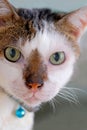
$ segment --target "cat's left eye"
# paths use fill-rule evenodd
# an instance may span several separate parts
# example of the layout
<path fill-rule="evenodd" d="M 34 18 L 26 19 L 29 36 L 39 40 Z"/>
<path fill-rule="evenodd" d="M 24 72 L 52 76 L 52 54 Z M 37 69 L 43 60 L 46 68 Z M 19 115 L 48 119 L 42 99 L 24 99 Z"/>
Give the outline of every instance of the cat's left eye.
<path fill-rule="evenodd" d="M 5 47 L 4 54 L 5 58 L 9 61 L 11 62 L 15 62 L 19 60 L 21 56 L 21 52 L 17 49 L 13 47 L 7 47 L 6 49 Z"/>
<path fill-rule="evenodd" d="M 56 52 L 52 54 L 49 59 L 50 63 L 54 65 L 58 65 L 62 64 L 65 60 L 65 53 L 63 52 Z"/>

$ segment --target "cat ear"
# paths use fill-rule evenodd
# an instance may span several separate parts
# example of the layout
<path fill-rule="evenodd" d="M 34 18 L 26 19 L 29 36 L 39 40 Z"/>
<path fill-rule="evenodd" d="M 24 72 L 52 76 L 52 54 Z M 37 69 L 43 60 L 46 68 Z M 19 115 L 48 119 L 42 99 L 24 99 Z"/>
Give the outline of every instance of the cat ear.
<path fill-rule="evenodd" d="M 84 7 L 83 7 L 77 10 L 72 12 L 64 17 L 58 22 L 58 26 L 61 32 L 62 32 L 70 38 L 73 38 L 73 40 L 79 41 L 83 34 L 86 29 L 87 25 L 87 6 L 86 6 Z"/>
<path fill-rule="evenodd" d="M 13 19 L 13 18 L 17 20 L 18 18 L 19 20 L 19 17 L 15 10 L 15 8 L 7 1 L 9 0 L 0 0 L 0 26 L 4 25 L 6 23 L 6 19 Z"/>

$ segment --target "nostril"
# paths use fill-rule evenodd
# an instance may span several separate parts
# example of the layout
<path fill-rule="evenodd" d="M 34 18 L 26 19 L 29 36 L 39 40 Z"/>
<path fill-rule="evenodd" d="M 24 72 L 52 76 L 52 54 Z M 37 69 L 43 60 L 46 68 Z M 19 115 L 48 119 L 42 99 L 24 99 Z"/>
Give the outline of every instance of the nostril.
<path fill-rule="evenodd" d="M 44 84 L 39 84 L 37 88 L 41 88 L 43 85 Z"/>
<path fill-rule="evenodd" d="M 26 83 L 27 87 L 30 89 L 40 89 L 43 85 L 44 84 L 34 83 Z"/>
<path fill-rule="evenodd" d="M 26 82 L 26 84 L 27 88 L 32 89 L 32 84 Z"/>
<path fill-rule="evenodd" d="M 40 85 L 36 88 L 41 88 L 41 85 Z"/>
<path fill-rule="evenodd" d="M 29 89 L 32 89 L 32 85 L 27 85 Z"/>

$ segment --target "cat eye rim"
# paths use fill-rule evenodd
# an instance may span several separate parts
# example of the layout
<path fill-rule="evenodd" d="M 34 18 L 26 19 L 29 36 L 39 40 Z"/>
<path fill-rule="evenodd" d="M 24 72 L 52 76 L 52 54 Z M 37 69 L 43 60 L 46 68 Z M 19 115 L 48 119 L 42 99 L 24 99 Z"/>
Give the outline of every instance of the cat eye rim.
<path fill-rule="evenodd" d="M 20 59 L 21 55 L 21 53 L 17 48 L 12 46 L 9 46 L 5 48 L 4 51 L 4 56 L 8 61 L 12 62 L 16 62 Z M 8 51 L 12 51 L 9 49 L 13 49 L 15 52 L 15 56 L 14 54 L 13 59 L 10 55 L 10 52 Z"/>
<path fill-rule="evenodd" d="M 51 55 L 49 59 L 50 63 L 53 65 L 60 65 L 64 63 L 66 58 L 65 56 L 65 52 L 63 51 L 58 51 L 60 52 L 56 52 Z M 56 56 L 57 56 L 57 57 L 56 58 Z"/>

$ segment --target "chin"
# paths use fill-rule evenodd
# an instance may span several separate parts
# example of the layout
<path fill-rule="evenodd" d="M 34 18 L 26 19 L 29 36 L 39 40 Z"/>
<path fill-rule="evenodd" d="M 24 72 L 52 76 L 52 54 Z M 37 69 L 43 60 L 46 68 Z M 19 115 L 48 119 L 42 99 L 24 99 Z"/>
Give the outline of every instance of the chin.
<path fill-rule="evenodd" d="M 33 97 L 29 99 L 24 101 L 24 103 L 25 103 L 30 107 L 35 107 L 40 106 L 42 102 L 38 99 L 34 97 Z"/>
<path fill-rule="evenodd" d="M 17 102 L 21 105 L 26 109 L 29 111 L 37 111 L 36 110 L 36 108 L 38 108 L 41 104 L 42 102 L 38 99 L 34 97 L 29 98 L 25 99 L 24 97 L 19 97 L 11 95 L 8 96 L 10 96 Z M 34 109 L 35 109 L 35 110 L 34 110 Z"/>

